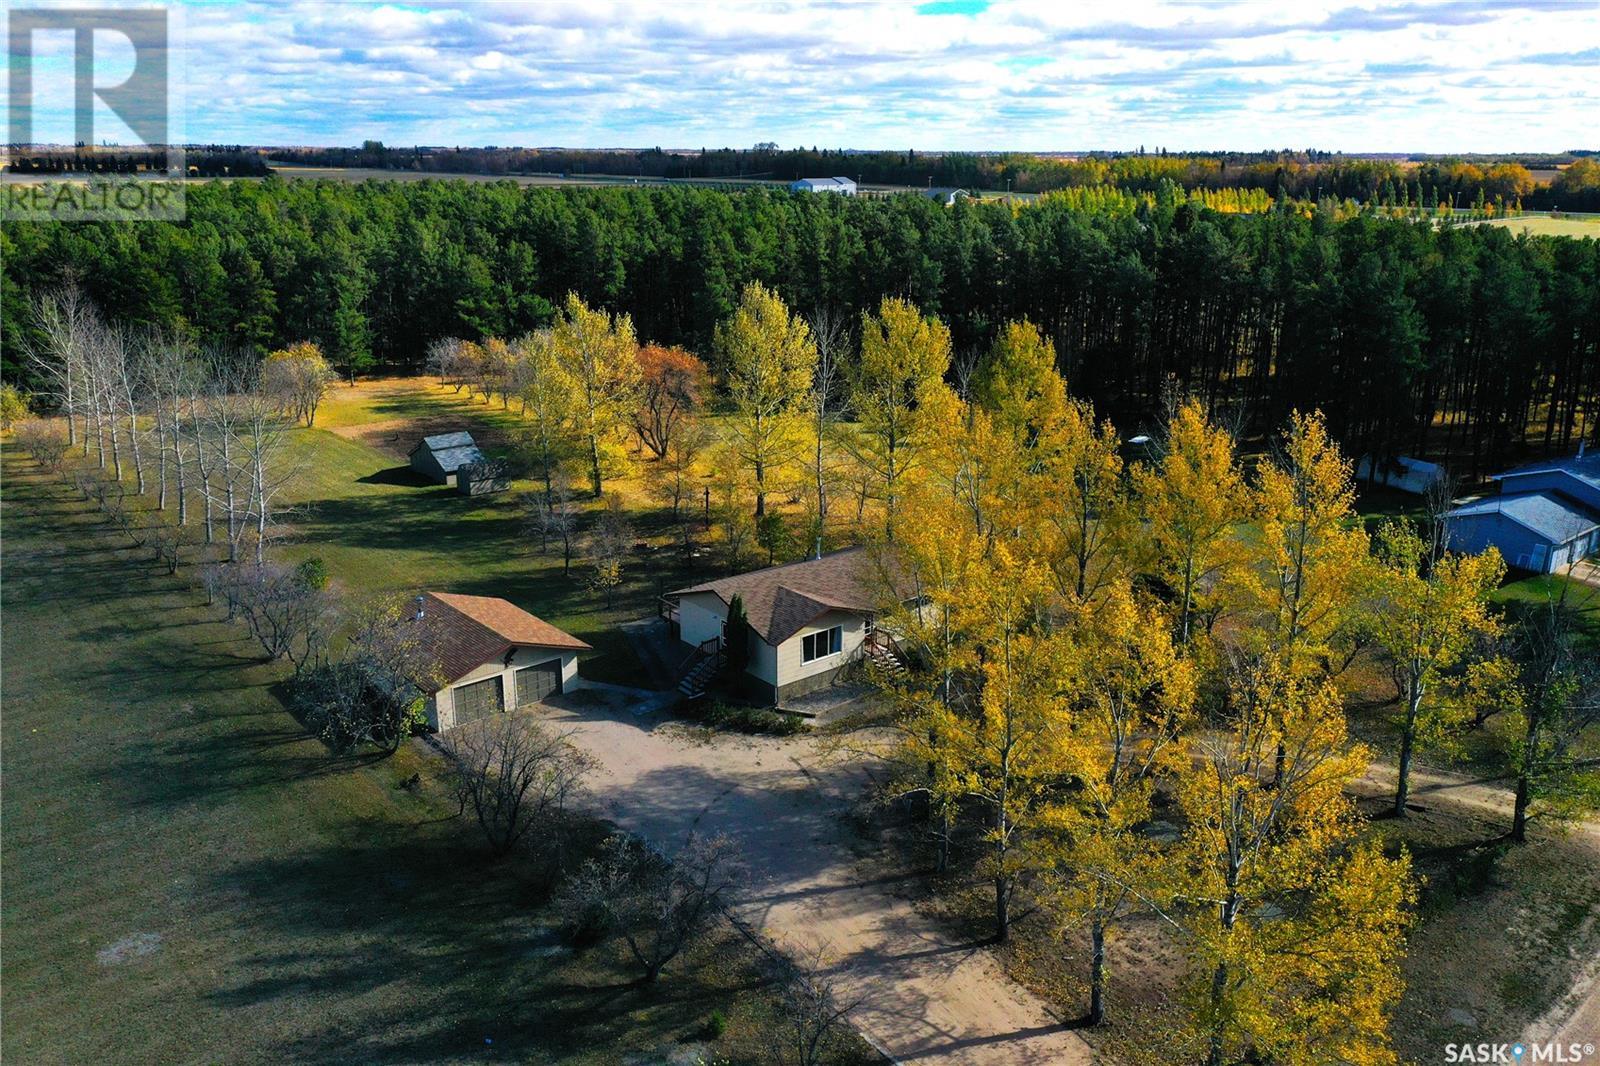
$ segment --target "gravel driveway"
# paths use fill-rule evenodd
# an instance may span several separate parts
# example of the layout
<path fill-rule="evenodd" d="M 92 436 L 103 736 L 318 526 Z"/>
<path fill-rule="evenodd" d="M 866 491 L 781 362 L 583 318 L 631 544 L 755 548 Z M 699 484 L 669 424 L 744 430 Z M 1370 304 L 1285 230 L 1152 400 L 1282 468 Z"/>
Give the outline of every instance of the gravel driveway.
<path fill-rule="evenodd" d="M 737 908 L 741 917 L 776 943 L 822 949 L 845 999 L 858 1002 L 851 1021 L 894 1061 L 960 1064 L 1068 1064 L 1094 1061 L 1089 1047 L 1048 1012 L 1043 1002 L 1003 975 L 981 947 L 957 942 L 894 893 L 894 881 L 861 883 L 852 860 L 848 831 L 840 819 L 870 780 L 870 763 L 821 757 L 811 740 L 717 735 L 711 739 L 655 716 L 640 716 L 559 698 L 543 718 L 574 733 L 574 740 L 600 762 L 591 786 L 603 814 L 670 851 L 691 831 L 727 834 L 740 842 L 752 876 Z"/>

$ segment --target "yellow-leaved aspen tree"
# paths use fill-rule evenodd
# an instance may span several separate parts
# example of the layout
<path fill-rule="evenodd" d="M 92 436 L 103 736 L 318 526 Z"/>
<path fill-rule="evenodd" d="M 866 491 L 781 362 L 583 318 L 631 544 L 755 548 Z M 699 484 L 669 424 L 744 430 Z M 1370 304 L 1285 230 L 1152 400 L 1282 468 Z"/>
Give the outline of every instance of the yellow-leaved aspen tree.
<path fill-rule="evenodd" d="M 1441 737 L 1471 720 L 1476 705 L 1495 694 L 1508 670 L 1490 651 L 1489 642 L 1499 631 L 1499 622 L 1489 609 L 1489 598 L 1506 572 L 1502 559 L 1494 548 L 1481 555 L 1438 554 L 1408 521 L 1390 521 L 1380 528 L 1377 539 L 1380 562 L 1369 631 L 1385 654 L 1402 697 L 1401 733 L 1393 811 L 1398 818 L 1405 815 L 1411 765 L 1416 744 Z"/>
<path fill-rule="evenodd" d="M 1187 994 L 1197 1053 L 1211 1066 L 1251 1059 L 1304 1066 L 1331 1062 L 1382 1064 L 1396 1061 L 1389 1043 L 1389 1015 L 1404 988 L 1400 965 L 1415 896 L 1408 854 L 1387 858 L 1376 840 L 1364 839 L 1346 786 L 1364 772 L 1368 752 L 1348 741 L 1341 697 L 1332 682 L 1297 676 L 1277 657 L 1259 656 L 1235 664 L 1226 727 L 1191 740 L 1191 766 L 1180 778 L 1177 798 L 1187 824 L 1184 855 L 1188 878 L 1169 917 L 1185 932 L 1191 979 Z M 1273 766 L 1282 749 L 1281 771 Z"/>
<path fill-rule="evenodd" d="M 1159 780 L 1179 774 L 1185 757 L 1180 738 L 1192 723 L 1196 692 L 1196 671 L 1193 662 L 1180 657 L 1164 615 L 1154 605 L 1137 603 L 1131 585 L 1125 580 L 1110 584 L 1099 602 L 1079 612 L 1078 624 L 1068 628 L 1069 764 L 1080 787 L 1054 816 L 1063 843 L 1053 901 L 1066 922 L 1086 924 L 1090 940 L 1090 999 L 1087 1023 L 1098 1024 L 1104 1019 L 1107 982 L 1106 941 L 1125 918 L 1165 899 L 1174 876 L 1172 857 L 1144 831 L 1152 816 L 1152 797 Z"/>
<path fill-rule="evenodd" d="M 804 319 L 792 314 L 779 296 L 759 283 L 750 283 L 742 290 L 740 302 L 732 317 L 716 327 L 715 341 L 720 357 L 724 384 L 734 410 L 728 427 L 736 455 L 753 471 L 756 518 L 766 514 L 766 495 L 772 475 L 797 456 L 801 447 L 796 420 L 810 396 L 819 354 Z"/>
<path fill-rule="evenodd" d="M 1217 604 L 1217 588 L 1241 560 L 1236 528 L 1246 516 L 1248 495 L 1230 434 L 1209 422 L 1201 406 L 1192 400 L 1180 406 L 1170 418 L 1164 436 L 1164 454 L 1156 465 L 1136 467 L 1132 479 L 1136 499 L 1147 525 L 1148 546 L 1155 572 L 1169 584 L 1177 599 L 1176 633 L 1179 644 L 1187 648 L 1193 638 L 1196 619 Z"/>
<path fill-rule="evenodd" d="M 552 329 L 552 341 L 557 358 L 575 384 L 577 395 L 577 424 L 588 451 L 591 492 L 598 498 L 602 493 L 602 441 L 619 433 L 635 409 L 641 385 L 641 372 L 637 358 L 638 347 L 631 318 L 628 314 L 611 315 L 588 307 L 576 294 L 568 294 L 564 313 Z"/>
<path fill-rule="evenodd" d="M 551 330 L 541 330 L 518 339 L 511 347 L 514 385 L 522 404 L 522 415 L 530 425 L 517 433 L 518 448 L 544 483 L 547 499 L 553 495 L 555 471 L 571 453 L 582 406 L 579 385 L 558 355 Z"/>
<path fill-rule="evenodd" d="M 923 392 L 942 383 L 952 357 L 949 329 L 936 318 L 925 317 L 913 303 L 897 298 L 884 298 L 876 315 L 863 314 L 860 357 L 849 367 L 849 395 L 858 423 L 858 432 L 851 438 L 856 459 L 871 472 L 885 502 L 885 528 L 888 539 L 893 540 L 898 499 L 918 448 L 917 409 Z"/>
<path fill-rule="evenodd" d="M 1254 504 L 1261 532 L 1247 573 L 1257 616 L 1258 633 L 1266 648 L 1283 659 L 1291 671 L 1322 675 L 1336 672 L 1339 641 L 1361 617 L 1361 592 L 1371 562 L 1368 541 L 1355 510 L 1352 467 L 1329 436 L 1321 413 L 1293 413 L 1278 456 L 1261 468 Z"/>
<path fill-rule="evenodd" d="M 1064 739 L 1066 717 L 1062 673 L 1066 665 L 1062 639 L 1039 624 L 1052 585 L 1045 569 L 1016 551 L 1015 541 L 998 540 L 991 547 L 986 558 L 971 567 L 950 607 L 950 626 L 976 650 L 972 664 L 951 681 L 962 692 L 949 706 L 940 701 L 929 708 L 928 743 L 919 754 L 941 767 L 934 784 L 946 794 L 938 799 L 953 803 L 977 801 L 989 815 L 978 873 L 993 885 L 994 939 L 1001 942 L 1009 937 L 1012 899 L 1021 876 L 1044 866 L 1044 825 L 1067 767 Z"/>

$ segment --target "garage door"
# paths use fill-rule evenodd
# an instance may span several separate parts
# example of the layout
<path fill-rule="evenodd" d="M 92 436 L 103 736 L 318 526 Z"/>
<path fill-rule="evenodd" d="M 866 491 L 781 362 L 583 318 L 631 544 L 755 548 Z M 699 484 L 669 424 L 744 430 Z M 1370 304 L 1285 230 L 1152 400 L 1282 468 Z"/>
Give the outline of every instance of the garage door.
<path fill-rule="evenodd" d="M 457 687 L 453 691 L 455 722 L 457 726 L 482 719 L 490 715 L 504 710 L 504 696 L 501 678 L 497 676 L 482 681 Z"/>
<path fill-rule="evenodd" d="M 561 665 L 559 659 L 522 668 L 515 672 L 517 701 L 519 707 L 538 702 L 550 695 L 561 693 Z"/>

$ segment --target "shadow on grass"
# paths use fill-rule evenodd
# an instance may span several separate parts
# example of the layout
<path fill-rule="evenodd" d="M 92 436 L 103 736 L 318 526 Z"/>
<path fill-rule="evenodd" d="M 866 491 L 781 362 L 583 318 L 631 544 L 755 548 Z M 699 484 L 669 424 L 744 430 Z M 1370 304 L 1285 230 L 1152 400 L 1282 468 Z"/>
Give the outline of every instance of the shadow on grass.
<path fill-rule="evenodd" d="M 357 483 L 412 488 L 440 488 L 437 482 L 408 466 L 402 465 L 381 470 L 356 479 Z"/>
<path fill-rule="evenodd" d="M 467 826 L 372 824 L 359 827 L 351 844 L 235 866 L 213 888 L 238 900 L 251 919 L 271 930 L 273 948 L 251 956 L 240 974 L 228 975 L 209 998 L 228 1011 L 292 1011 L 326 996 L 348 1001 L 374 996 L 384 1002 L 355 1031 L 307 1032 L 273 1049 L 286 1060 L 315 1062 L 433 1062 L 482 1054 L 520 1058 L 534 1053 L 554 1059 L 635 1042 L 656 1047 L 702 1021 L 708 1004 L 763 983 L 760 974 L 720 974 L 714 952 L 701 951 L 676 963 L 656 986 L 639 986 L 614 942 L 573 957 L 562 945 L 549 908 L 549 880 L 531 878 L 515 863 L 489 863 Z M 417 991 L 414 1001 L 375 996 L 398 982 Z"/>

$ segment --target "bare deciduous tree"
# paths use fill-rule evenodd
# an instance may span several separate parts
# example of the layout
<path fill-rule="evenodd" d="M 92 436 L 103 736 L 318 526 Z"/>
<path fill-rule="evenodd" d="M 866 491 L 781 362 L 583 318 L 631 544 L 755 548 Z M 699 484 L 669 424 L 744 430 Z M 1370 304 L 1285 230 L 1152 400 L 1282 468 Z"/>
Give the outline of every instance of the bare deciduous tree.
<path fill-rule="evenodd" d="M 641 983 L 656 982 L 665 966 L 699 935 L 725 906 L 742 873 L 733 842 L 724 836 L 702 837 L 692 835 L 670 861 L 635 838 L 619 834 L 607 840 L 600 854 L 569 880 L 560 904 L 574 928 L 593 934 L 616 933 L 623 937 L 642 972 Z"/>
<path fill-rule="evenodd" d="M 453 758 L 454 787 L 463 812 L 471 808 L 493 854 L 501 857 L 512 851 L 536 825 L 553 831 L 594 761 L 571 744 L 567 734 L 551 732 L 525 716 L 499 715 L 489 720 L 461 727 L 449 733 L 446 745 Z"/>
<path fill-rule="evenodd" d="M 544 493 L 530 493 L 523 496 L 523 528 L 525 533 L 539 538 L 541 553 L 547 550 L 551 541 L 559 541 L 562 547 L 564 576 L 569 574 L 578 512 L 569 481 L 563 474 L 553 480 L 551 488 Z"/>
<path fill-rule="evenodd" d="M 782 1059 L 800 1066 L 816 1066 L 826 1060 L 849 1030 L 847 1016 L 856 1004 L 841 999 L 827 965 L 824 951 L 819 947 L 795 946 L 785 945 L 785 955 L 779 964 L 783 987 L 782 996 L 785 1044 L 773 1049 Z"/>
<path fill-rule="evenodd" d="M 274 565 L 233 566 L 208 571 L 208 591 L 213 588 L 228 604 L 230 618 L 241 618 L 269 661 L 287 657 L 294 666 L 297 674 L 313 663 L 320 661 L 325 651 L 333 619 L 330 602 L 324 590 L 307 581 L 297 569 Z"/>

